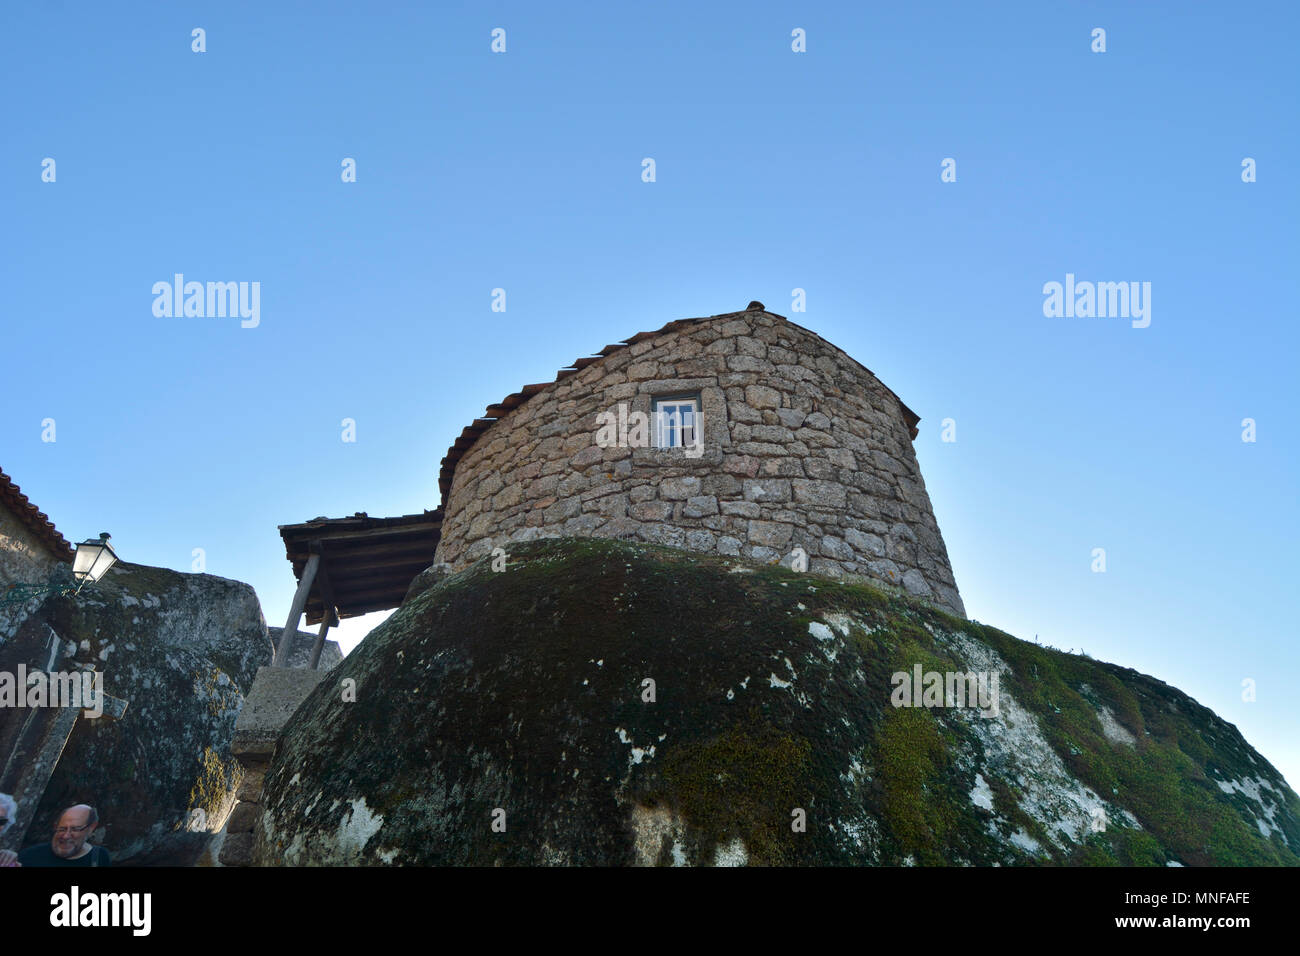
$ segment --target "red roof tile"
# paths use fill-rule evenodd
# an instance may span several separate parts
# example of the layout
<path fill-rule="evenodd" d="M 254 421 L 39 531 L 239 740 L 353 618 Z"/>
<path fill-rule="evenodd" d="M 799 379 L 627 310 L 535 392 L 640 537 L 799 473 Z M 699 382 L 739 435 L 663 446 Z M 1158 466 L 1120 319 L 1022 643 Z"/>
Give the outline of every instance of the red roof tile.
<path fill-rule="evenodd" d="M 49 548 L 60 561 L 72 562 L 75 550 L 57 530 L 49 518 L 34 505 L 6 473 L 0 470 L 0 502 L 16 516 L 18 520 L 35 534 L 37 538 Z"/>

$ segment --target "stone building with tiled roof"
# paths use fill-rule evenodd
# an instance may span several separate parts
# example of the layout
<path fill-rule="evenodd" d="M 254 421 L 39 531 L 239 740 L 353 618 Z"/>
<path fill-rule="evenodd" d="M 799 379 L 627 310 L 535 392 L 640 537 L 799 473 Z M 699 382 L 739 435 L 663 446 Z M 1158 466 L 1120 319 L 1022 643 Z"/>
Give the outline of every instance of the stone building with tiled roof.
<path fill-rule="evenodd" d="M 44 581 L 60 563 L 70 563 L 74 555 L 71 545 L 57 530 L 49 518 L 34 505 L 8 475 L 0 469 L 0 592 L 8 583 Z"/>
<path fill-rule="evenodd" d="M 550 383 L 530 385 L 490 407 L 463 432 L 441 464 L 442 518 L 436 561 L 457 570 L 514 542 L 561 536 L 589 536 L 638 540 L 892 585 L 964 617 L 964 610 L 912 445 L 919 417 L 864 366 L 824 339 L 755 302 L 742 312 L 678 320 L 575 361 Z"/>

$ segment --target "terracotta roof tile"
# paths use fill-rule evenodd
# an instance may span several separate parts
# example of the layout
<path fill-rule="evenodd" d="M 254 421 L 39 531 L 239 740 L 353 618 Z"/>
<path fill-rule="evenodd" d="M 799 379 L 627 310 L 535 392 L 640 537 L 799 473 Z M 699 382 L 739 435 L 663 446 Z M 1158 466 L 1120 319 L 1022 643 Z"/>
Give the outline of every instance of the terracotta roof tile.
<path fill-rule="evenodd" d="M 58 531 L 45 514 L 37 509 L 21 491 L 18 485 L 0 469 L 0 503 L 5 506 L 54 553 L 59 560 L 71 562 L 74 556 L 74 549 Z"/>

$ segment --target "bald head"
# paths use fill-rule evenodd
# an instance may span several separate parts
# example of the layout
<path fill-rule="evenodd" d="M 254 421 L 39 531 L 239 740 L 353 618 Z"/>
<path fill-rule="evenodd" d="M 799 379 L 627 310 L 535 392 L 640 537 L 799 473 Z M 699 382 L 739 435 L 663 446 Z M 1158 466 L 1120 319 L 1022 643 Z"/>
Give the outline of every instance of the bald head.
<path fill-rule="evenodd" d="M 84 815 L 85 819 L 80 822 L 87 822 L 93 825 L 98 822 L 97 812 L 94 807 L 86 804 L 79 804 L 68 808 L 64 811 L 64 815 L 75 813 L 79 815 Z"/>
<path fill-rule="evenodd" d="M 57 856 L 64 859 L 77 859 L 89 852 L 88 839 L 93 832 L 98 821 L 97 813 L 91 805 L 79 804 L 65 810 L 59 818 L 51 843 L 52 852 Z"/>

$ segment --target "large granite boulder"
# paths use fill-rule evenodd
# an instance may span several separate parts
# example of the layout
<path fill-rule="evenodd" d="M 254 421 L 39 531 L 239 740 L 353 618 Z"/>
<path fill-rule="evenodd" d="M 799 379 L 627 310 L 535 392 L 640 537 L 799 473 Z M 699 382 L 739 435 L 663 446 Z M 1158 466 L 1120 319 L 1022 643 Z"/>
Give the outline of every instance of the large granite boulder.
<path fill-rule="evenodd" d="M 420 590 L 325 677 L 295 713 L 267 773 L 253 858 L 263 864 L 1040 864 L 1300 864 L 1300 798 L 1230 724 L 1174 688 L 1128 669 L 1047 648 L 869 587 L 720 557 L 607 540 L 557 540 L 515 545 L 505 571 L 493 572 L 489 558 Z M 900 700 L 898 674 L 915 675 L 984 674 L 987 707 L 939 697 Z"/>
<path fill-rule="evenodd" d="M 79 718 L 26 834 L 28 844 L 46 839 L 61 809 L 81 801 L 97 806 L 103 827 L 102 841 L 118 864 L 188 865 L 196 861 L 233 806 L 241 770 L 229 753 L 234 723 L 258 666 L 271 663 L 272 648 L 256 594 L 249 585 L 205 574 L 190 574 L 121 562 L 98 585 L 85 588 L 76 599 L 48 599 L 36 613 L 73 651 L 71 664 L 91 664 L 104 674 L 104 692 L 128 701 L 122 718 Z"/>

